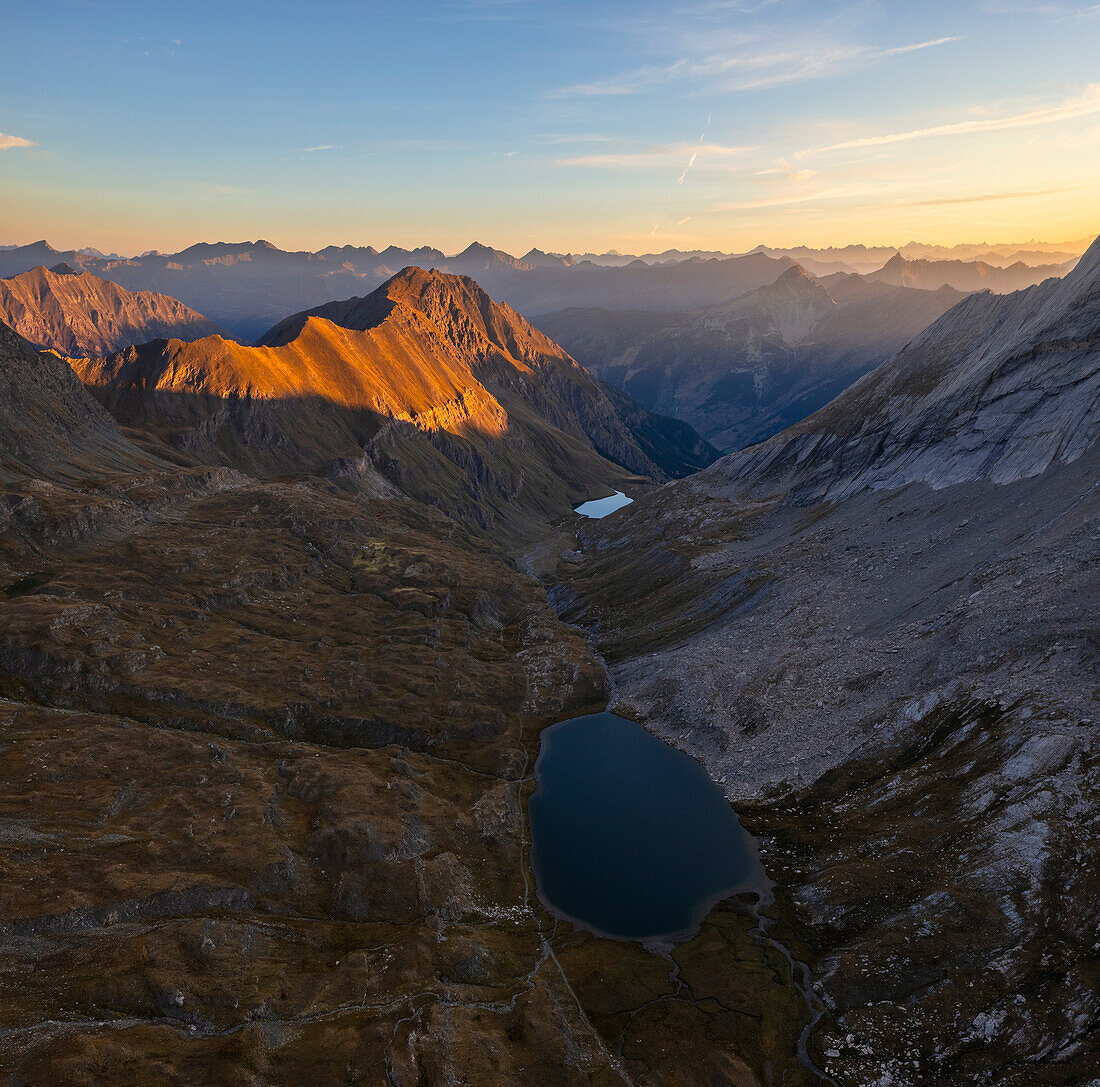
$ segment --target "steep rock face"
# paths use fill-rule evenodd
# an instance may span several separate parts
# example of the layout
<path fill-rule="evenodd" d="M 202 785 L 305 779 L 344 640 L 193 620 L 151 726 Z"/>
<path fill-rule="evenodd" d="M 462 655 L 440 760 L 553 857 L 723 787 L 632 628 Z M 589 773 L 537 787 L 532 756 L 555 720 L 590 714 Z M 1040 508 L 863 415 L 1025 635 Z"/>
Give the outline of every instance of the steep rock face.
<path fill-rule="evenodd" d="M 41 347 L 53 349 L 68 355 L 93 355 L 106 353 L 158 338 L 196 339 L 217 333 L 219 328 L 200 314 L 167 295 L 146 291 L 133 293 L 90 273 L 76 273 L 69 265 L 59 264 L 52 268 L 39 267 L 0 282 L 0 317 L 24 338 Z"/>
<path fill-rule="evenodd" d="M 154 462 L 124 438 L 114 421 L 90 395 L 63 360 L 48 352 L 39 352 L 0 321 L 0 479 L 8 480 L 28 476 L 74 478 L 149 467 Z"/>
<path fill-rule="evenodd" d="M 975 294 L 954 307 L 887 364 L 868 375 L 822 411 L 756 449 L 733 456 L 716 469 L 732 482 L 742 480 L 746 486 L 789 487 L 804 500 L 838 497 L 868 487 L 891 487 L 919 481 L 936 487 L 985 478 L 1001 483 L 1039 474 L 1054 462 L 1071 462 L 1095 441 L 1100 427 L 1100 244 L 1094 244 L 1069 275 L 1008 296 Z"/>
<path fill-rule="evenodd" d="M 832 276 L 824 283 L 795 265 L 772 283 L 727 302 L 690 314 L 622 314 L 600 310 L 566 310 L 540 319 L 540 324 L 588 367 L 653 410 L 681 417 L 720 448 L 733 449 L 764 439 L 811 413 L 891 354 L 960 298 L 953 290 L 927 292 L 869 282 L 858 276 Z"/>
<path fill-rule="evenodd" d="M 127 425 L 152 429 L 166 442 L 204 462 L 224 464 L 263 475 L 334 470 L 346 481 L 361 473 L 347 468 L 365 455 L 397 487 L 484 527 L 561 516 L 576 500 L 636 473 L 663 479 L 664 473 L 639 445 L 598 382 L 563 351 L 506 307 L 495 304 L 472 280 L 410 269 L 370 296 L 327 305 L 284 321 L 251 348 L 215 336 L 189 344 L 163 340 L 100 359 L 72 361 L 82 378 L 114 415 Z M 686 439 L 689 453 L 699 439 Z"/>

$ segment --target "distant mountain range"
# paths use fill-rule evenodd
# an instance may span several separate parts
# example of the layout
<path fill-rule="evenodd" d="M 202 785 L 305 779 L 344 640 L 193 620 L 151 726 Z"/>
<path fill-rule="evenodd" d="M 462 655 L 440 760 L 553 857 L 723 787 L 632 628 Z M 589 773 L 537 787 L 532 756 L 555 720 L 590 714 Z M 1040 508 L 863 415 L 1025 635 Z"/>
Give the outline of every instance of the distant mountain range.
<path fill-rule="evenodd" d="M 982 261 L 908 259 L 899 254 L 894 255 L 880 270 L 866 274 L 870 281 L 934 291 L 945 284 L 962 291 L 978 291 L 989 290 L 995 293 L 1008 293 L 1029 287 L 1049 278 L 1061 278 L 1076 264 L 1076 258 L 1061 264 L 1043 264 L 1034 266 L 1018 261 L 1004 267 L 989 264 Z"/>
<path fill-rule="evenodd" d="M 1030 264 L 1061 263 L 1076 259 L 1091 245 L 1092 237 L 1087 237 L 1072 242 L 1047 244 L 1033 240 L 1021 243 L 983 243 L 948 246 L 911 242 L 899 247 L 853 244 L 836 247 L 776 247 L 760 245 L 749 251 L 775 257 L 789 257 L 815 273 L 824 275 L 834 271 L 865 272 L 877 269 L 897 253 L 908 259 L 949 260 L 981 260 L 991 264 L 1005 265 L 1020 261 Z M 613 250 L 602 253 L 591 252 L 576 254 L 573 259 L 611 266 L 623 266 L 638 260 L 648 263 L 665 263 L 694 258 L 711 259 L 740 255 L 716 250 L 687 250 L 671 249 L 659 253 L 625 254 Z"/>
<path fill-rule="evenodd" d="M 771 283 L 727 302 L 686 313 L 651 314 L 592 308 L 562 310 L 538 319 L 538 325 L 582 363 L 653 410 L 683 418 L 721 449 L 734 449 L 761 440 L 811 413 L 896 351 L 964 296 L 949 286 L 932 291 L 888 284 L 869 277 L 839 274 L 819 280 L 796 264 Z"/>
<path fill-rule="evenodd" d="M 521 259 L 476 243 L 453 258 L 428 247 L 412 250 L 330 247 L 317 253 L 287 253 L 263 241 L 243 244 L 199 243 L 175 255 L 156 254 L 120 262 L 76 250 L 65 255 L 80 263 L 40 266 L 0 281 L 0 317 L 33 343 L 74 356 L 101 356 L 160 339 L 191 341 L 219 334 L 221 326 L 162 287 L 203 299 L 238 330 L 244 321 L 252 338 L 267 347 L 289 310 L 340 321 L 363 305 L 363 287 L 393 279 L 389 264 L 467 269 L 490 293 L 534 312 L 562 302 L 564 306 L 536 319 L 542 329 L 598 375 L 628 395 L 621 408 L 682 419 L 719 448 L 729 450 L 766 438 L 815 410 L 890 355 L 958 300 L 960 290 L 1012 291 L 1061 274 L 1062 266 L 1013 264 L 1004 268 L 977 261 L 907 260 L 896 252 L 881 268 L 864 275 L 836 272 L 817 277 L 787 257 L 761 252 L 739 257 L 692 256 L 657 264 L 635 261 L 624 267 L 602 267 L 534 250 Z M 648 445 L 648 461 L 671 476 L 699 463 L 694 454 L 682 461 L 679 441 L 667 457 L 663 441 Z M 0 270 L 26 260 L 58 256 L 45 244 L 0 252 Z M 157 284 L 158 290 L 130 290 L 114 281 Z M 346 303 L 333 302 L 350 287 L 356 292 Z M 255 323 L 271 313 L 267 334 Z M 311 295 L 321 301 L 305 307 L 295 305 Z"/>
<path fill-rule="evenodd" d="M 838 250 L 774 250 L 763 247 L 744 255 L 672 252 L 640 258 L 605 255 L 591 260 L 533 250 L 519 258 L 476 242 L 454 256 L 428 246 L 415 249 L 331 246 L 316 252 L 286 252 L 264 241 L 233 243 L 197 243 L 175 254 L 151 253 L 123 260 L 86 250 L 59 252 L 42 241 L 0 251 L 0 276 L 14 276 L 41 265 L 51 267 L 63 262 L 80 271 L 88 271 L 130 290 L 164 293 L 201 312 L 242 342 L 250 341 L 290 312 L 314 307 L 336 298 L 364 295 L 408 266 L 474 276 L 492 295 L 530 317 L 569 307 L 592 306 L 621 310 L 682 310 L 714 305 L 771 282 L 796 261 L 816 275 L 878 271 L 898 252 L 857 246 Z M 1075 257 L 1061 264 L 1047 262 L 1029 272 L 1018 267 L 1004 281 L 1022 286 L 1065 271 Z M 928 285 L 973 289 L 974 273 L 950 264 L 933 270 L 943 282 Z M 925 251 L 906 247 L 905 258 L 929 259 Z M 997 279 L 987 274 L 985 282 L 992 285 Z"/>

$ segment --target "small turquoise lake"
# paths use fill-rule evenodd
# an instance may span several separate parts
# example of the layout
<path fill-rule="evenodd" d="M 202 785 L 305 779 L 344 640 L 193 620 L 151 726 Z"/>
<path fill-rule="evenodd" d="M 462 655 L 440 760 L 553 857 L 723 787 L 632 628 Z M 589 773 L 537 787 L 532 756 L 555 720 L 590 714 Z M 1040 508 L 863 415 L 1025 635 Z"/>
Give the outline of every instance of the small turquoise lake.
<path fill-rule="evenodd" d="M 574 512 L 586 517 L 596 519 L 602 518 L 631 503 L 633 500 L 624 493 L 616 491 L 613 495 L 601 499 L 591 500 L 575 507 Z"/>

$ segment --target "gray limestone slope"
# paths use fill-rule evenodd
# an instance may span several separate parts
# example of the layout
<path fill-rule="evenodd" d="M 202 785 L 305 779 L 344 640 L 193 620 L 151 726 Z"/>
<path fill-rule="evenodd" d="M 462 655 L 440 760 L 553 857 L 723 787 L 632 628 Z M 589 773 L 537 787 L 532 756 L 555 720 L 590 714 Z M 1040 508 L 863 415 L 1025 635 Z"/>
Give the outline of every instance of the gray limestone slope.
<path fill-rule="evenodd" d="M 1071 463 L 1100 436 L 1100 239 L 1069 275 L 1010 295 L 975 294 L 957 304 L 889 362 L 869 374 L 816 414 L 768 441 L 718 462 L 713 471 L 737 490 L 789 491 L 801 501 L 841 497 L 866 488 L 895 487 L 918 481 L 936 487 L 987 478 L 1000 483 L 1037 475 L 1056 462 Z"/>
<path fill-rule="evenodd" d="M 968 297 L 895 358 L 796 428 L 641 499 L 606 522 L 582 526 L 582 556 L 569 562 L 571 583 L 556 590 L 564 616 L 588 628 L 609 665 L 614 707 L 700 759 L 761 839 L 762 859 L 806 927 L 807 959 L 827 1009 L 814 1043 L 837 1083 L 948 1087 L 958 1083 L 1067 1086 L 1092 1082 L 1100 1063 L 1096 933 L 1100 927 L 1100 869 L 1094 844 L 1100 831 L 1100 426 L 1098 420 L 1100 242 L 1070 276 L 1008 297 Z"/>

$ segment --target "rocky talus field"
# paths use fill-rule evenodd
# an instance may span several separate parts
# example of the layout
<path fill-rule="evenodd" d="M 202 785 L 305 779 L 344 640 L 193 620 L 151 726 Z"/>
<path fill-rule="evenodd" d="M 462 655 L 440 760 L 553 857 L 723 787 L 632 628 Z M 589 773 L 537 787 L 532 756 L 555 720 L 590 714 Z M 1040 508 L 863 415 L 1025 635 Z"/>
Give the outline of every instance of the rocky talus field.
<path fill-rule="evenodd" d="M 1100 241 L 1069 276 L 1008 296 L 972 296 L 956 306 L 897 356 L 803 423 L 580 531 L 576 548 L 564 551 L 554 595 L 563 616 L 588 628 L 610 669 L 612 707 L 701 759 L 761 841 L 764 865 L 791 902 L 816 990 L 826 1008 L 810 1048 L 838 1083 L 847 1085 L 1090 1084 L 1100 1076 L 1100 727 L 1100 566 Z"/>

